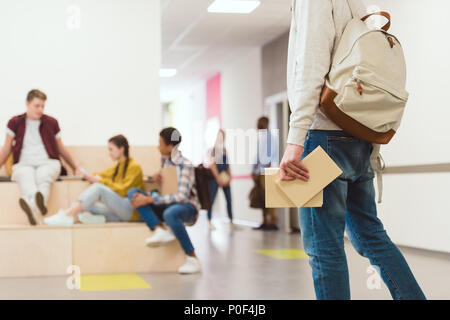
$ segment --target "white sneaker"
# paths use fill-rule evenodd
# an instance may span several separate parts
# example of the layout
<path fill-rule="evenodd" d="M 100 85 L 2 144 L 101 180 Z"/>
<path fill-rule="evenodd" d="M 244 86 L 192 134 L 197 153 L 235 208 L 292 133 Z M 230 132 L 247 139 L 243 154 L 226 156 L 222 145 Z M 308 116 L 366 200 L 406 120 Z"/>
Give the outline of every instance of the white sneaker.
<path fill-rule="evenodd" d="M 181 266 L 178 270 L 179 273 L 182 274 L 190 274 L 197 273 L 201 272 L 201 265 L 199 259 L 195 257 L 188 256 L 187 255 L 185 264 Z"/>
<path fill-rule="evenodd" d="M 158 247 L 165 244 L 173 241 L 177 239 L 176 238 L 170 230 L 162 229 L 164 228 L 156 228 L 152 236 L 146 239 L 145 242 L 148 247 Z"/>
<path fill-rule="evenodd" d="M 72 226 L 74 223 L 74 218 L 70 216 L 67 216 L 65 211 L 61 208 L 55 215 L 45 218 L 44 219 L 44 223 L 48 225 L 57 226 Z"/>
<path fill-rule="evenodd" d="M 214 225 L 210 220 L 209 223 L 209 229 L 212 231 L 216 230 L 216 227 Z"/>
<path fill-rule="evenodd" d="M 84 224 L 104 224 L 106 223 L 106 219 L 105 216 L 101 215 L 96 215 L 89 213 L 81 213 L 79 214 L 78 215 L 78 219 Z"/>

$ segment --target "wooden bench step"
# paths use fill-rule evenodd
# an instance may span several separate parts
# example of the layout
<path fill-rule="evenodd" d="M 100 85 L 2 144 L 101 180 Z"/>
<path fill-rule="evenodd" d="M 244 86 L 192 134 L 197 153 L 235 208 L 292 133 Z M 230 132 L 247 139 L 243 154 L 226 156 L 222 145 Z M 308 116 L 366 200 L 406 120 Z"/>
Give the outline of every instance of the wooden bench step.
<path fill-rule="evenodd" d="M 145 239 L 152 233 L 144 223 L 108 223 L 101 225 L 89 225 L 77 224 L 71 227 L 57 226 L 36 226 L 16 225 L 0 226 L 0 277 L 62 276 L 67 274 L 68 266 L 74 265 L 79 266 L 82 274 L 121 273 L 174 272 L 185 262 L 185 254 L 177 241 L 159 248 L 149 248 L 145 246 Z"/>
<path fill-rule="evenodd" d="M 0 205 L 0 226 L 13 225 L 29 225 L 28 219 L 22 210 L 19 205 L 19 201 L 21 194 L 18 184 L 15 182 L 0 182 L 0 195 L 2 195 Z M 90 185 L 88 182 L 79 180 L 70 180 L 68 181 L 57 181 L 52 186 L 48 204 L 48 212 L 47 216 L 54 214 L 61 208 L 68 208 L 73 202 L 77 200 L 80 194 Z M 157 185 L 150 183 L 145 183 L 145 189 L 148 190 L 154 189 Z"/>

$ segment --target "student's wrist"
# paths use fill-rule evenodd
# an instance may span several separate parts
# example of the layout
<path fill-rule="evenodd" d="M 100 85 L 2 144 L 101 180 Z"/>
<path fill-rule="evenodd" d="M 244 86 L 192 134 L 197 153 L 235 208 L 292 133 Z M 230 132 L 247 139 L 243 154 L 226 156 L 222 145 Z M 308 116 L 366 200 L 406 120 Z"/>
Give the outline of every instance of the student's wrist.
<path fill-rule="evenodd" d="M 152 196 L 147 196 L 146 200 L 147 204 L 153 204 L 154 202 L 154 197 Z"/>

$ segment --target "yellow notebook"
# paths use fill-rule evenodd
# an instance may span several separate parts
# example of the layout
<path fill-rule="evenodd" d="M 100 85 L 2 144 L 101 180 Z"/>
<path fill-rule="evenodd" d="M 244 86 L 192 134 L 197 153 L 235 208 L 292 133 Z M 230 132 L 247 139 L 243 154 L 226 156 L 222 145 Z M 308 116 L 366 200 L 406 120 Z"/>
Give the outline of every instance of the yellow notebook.
<path fill-rule="evenodd" d="M 300 180 L 288 181 L 281 181 L 279 177 L 275 183 L 280 189 L 298 209 L 303 206 L 327 186 L 342 174 L 342 171 L 323 149 L 323 148 L 319 146 L 307 156 L 302 161 L 309 171 L 310 178 L 308 182 Z"/>
<path fill-rule="evenodd" d="M 294 202 L 289 199 L 276 183 L 277 180 L 279 180 L 280 168 L 265 168 L 265 194 L 266 208 L 297 208 Z M 323 204 L 323 192 L 321 191 L 303 206 L 305 207 L 321 207 Z"/>

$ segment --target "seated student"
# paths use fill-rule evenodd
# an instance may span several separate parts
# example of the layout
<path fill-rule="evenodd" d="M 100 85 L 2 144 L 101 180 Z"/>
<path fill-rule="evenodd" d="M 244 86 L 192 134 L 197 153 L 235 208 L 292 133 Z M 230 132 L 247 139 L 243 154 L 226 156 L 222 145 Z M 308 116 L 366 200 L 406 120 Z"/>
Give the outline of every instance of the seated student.
<path fill-rule="evenodd" d="M 36 225 L 37 208 L 43 216 L 47 213 L 46 205 L 48 200 L 52 183 L 57 180 L 61 172 L 61 163 L 59 158 L 61 155 L 78 175 L 79 171 L 70 154 L 64 146 L 61 139 L 60 127 L 57 120 L 45 114 L 44 110 L 47 97 L 44 93 L 38 90 L 31 90 L 28 94 L 26 100 L 27 112 L 9 119 L 7 126 L 5 143 L 0 153 L 0 167 L 4 164 L 12 151 L 13 156 L 12 181 L 17 181 L 23 195 L 19 200 L 20 206 L 25 213 L 31 225 Z"/>
<path fill-rule="evenodd" d="M 129 191 L 128 196 L 130 200 L 150 229 L 154 231 L 153 235 L 145 240 L 148 247 L 156 247 L 178 239 L 187 256 L 185 264 L 179 268 L 178 272 L 184 274 L 196 273 L 201 271 L 201 266 L 185 227 L 184 223 L 191 224 L 195 223 L 200 209 L 200 204 L 197 195 L 197 191 L 195 187 L 195 170 L 192 164 L 188 159 L 184 158 L 178 148 L 181 141 L 181 136 L 176 128 L 165 128 L 160 132 L 159 143 L 159 150 L 162 155 L 162 167 L 166 167 L 177 166 L 178 178 L 178 190 L 176 194 L 162 195 L 149 194 L 138 189 L 133 189 Z M 168 229 L 163 226 L 155 211 L 162 211 L 162 218 L 168 226 Z M 161 183 L 161 175 L 157 174 L 152 178 L 159 183 Z"/>
<path fill-rule="evenodd" d="M 139 164 L 129 157 L 129 145 L 127 140 L 122 134 L 109 139 L 108 146 L 109 154 L 112 160 L 117 161 L 117 165 L 113 166 L 106 170 L 100 173 L 92 175 L 85 173 L 83 175 L 86 180 L 92 183 L 79 197 L 70 208 L 65 210 L 61 209 L 53 216 L 45 218 L 44 222 L 49 225 L 71 225 L 78 221 L 88 224 L 98 224 L 107 222 L 114 222 L 135 221 L 139 219 L 139 215 L 134 210 L 127 196 L 127 192 L 132 188 L 142 188 L 144 184 L 142 170 Z M 88 211 L 91 213 L 82 213 Z"/>

